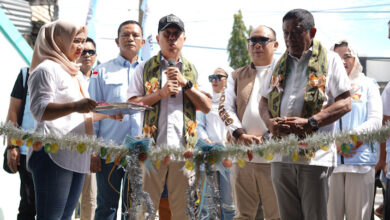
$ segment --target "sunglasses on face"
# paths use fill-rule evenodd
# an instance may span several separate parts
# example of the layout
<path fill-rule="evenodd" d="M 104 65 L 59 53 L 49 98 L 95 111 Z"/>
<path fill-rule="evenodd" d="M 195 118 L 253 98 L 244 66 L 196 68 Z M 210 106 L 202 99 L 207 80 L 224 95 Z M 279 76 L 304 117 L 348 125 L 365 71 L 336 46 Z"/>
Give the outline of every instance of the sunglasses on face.
<path fill-rule="evenodd" d="M 216 80 L 216 82 L 220 82 L 223 77 L 227 77 L 226 78 L 228 77 L 224 75 L 209 75 L 209 80 L 210 84 L 213 80 Z"/>
<path fill-rule="evenodd" d="M 81 54 L 83 56 L 87 54 L 87 53 L 91 56 L 95 55 L 96 53 L 96 51 L 94 50 L 83 50 Z"/>
<path fill-rule="evenodd" d="M 270 42 L 274 41 L 274 39 L 266 37 L 250 37 L 248 40 L 249 45 L 253 46 L 257 44 L 258 43 L 264 46 L 268 44 Z"/>

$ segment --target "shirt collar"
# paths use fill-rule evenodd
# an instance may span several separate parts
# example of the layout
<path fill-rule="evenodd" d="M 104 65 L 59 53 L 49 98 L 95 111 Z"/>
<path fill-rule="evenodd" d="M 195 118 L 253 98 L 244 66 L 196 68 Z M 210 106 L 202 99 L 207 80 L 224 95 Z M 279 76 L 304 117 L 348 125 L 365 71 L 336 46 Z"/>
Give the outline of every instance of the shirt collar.
<path fill-rule="evenodd" d="M 134 68 L 139 64 L 139 60 L 137 59 L 138 60 L 133 63 L 131 63 L 119 54 L 116 59 L 116 62 L 120 65 L 124 67 L 129 67 Z"/>
<path fill-rule="evenodd" d="M 291 59 L 296 60 L 298 61 L 304 57 L 309 56 L 311 56 L 312 50 L 312 48 L 313 50 L 312 45 L 308 50 L 304 52 L 300 58 L 294 56 L 289 53 L 288 55 Z"/>

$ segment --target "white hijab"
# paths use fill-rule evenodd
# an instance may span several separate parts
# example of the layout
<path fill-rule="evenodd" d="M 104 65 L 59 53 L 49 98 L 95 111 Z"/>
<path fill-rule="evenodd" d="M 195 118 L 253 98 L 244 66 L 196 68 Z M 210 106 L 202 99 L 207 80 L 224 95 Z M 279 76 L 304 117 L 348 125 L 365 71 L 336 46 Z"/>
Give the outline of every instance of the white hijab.
<path fill-rule="evenodd" d="M 352 89 L 351 90 L 351 95 L 352 95 L 358 90 L 359 90 L 364 83 L 365 79 L 365 77 L 364 73 L 362 73 L 363 68 L 361 64 L 360 63 L 358 56 L 356 52 L 349 44 L 346 40 L 342 40 L 335 44 L 337 44 L 346 43 L 347 45 L 348 50 L 352 53 L 351 54 L 354 58 L 354 63 L 350 75 L 349 73 L 349 77 L 351 84 Z M 334 46 L 330 49 L 334 51 Z"/>

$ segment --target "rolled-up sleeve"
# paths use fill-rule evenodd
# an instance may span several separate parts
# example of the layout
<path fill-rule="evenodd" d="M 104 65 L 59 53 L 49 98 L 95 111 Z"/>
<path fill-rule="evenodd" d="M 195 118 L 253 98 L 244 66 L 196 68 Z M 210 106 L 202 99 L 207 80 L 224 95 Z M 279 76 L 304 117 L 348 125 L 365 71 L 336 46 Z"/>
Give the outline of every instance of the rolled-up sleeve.
<path fill-rule="evenodd" d="M 33 71 L 28 81 L 28 86 L 30 94 L 30 110 L 33 116 L 37 121 L 41 121 L 43 115 L 48 104 L 54 102 L 56 87 L 55 76 L 47 70 L 42 68 L 39 68 Z"/>

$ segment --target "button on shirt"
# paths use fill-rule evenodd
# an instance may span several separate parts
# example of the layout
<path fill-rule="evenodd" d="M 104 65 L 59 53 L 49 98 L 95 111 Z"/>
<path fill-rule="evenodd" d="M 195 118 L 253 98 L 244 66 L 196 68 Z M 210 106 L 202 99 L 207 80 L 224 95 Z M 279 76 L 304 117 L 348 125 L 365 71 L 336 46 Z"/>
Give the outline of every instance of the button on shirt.
<path fill-rule="evenodd" d="M 107 103 L 120 102 L 127 102 L 127 92 L 130 82 L 131 75 L 133 75 L 135 69 L 138 64 L 138 60 L 132 64 L 121 56 L 119 55 L 118 57 L 96 67 L 97 74 L 95 70 L 90 79 L 89 89 L 90 97 L 98 102 L 103 101 Z M 140 113 L 130 115 L 124 115 L 122 122 L 117 121 L 110 119 L 105 119 L 94 123 L 94 129 L 97 137 L 102 137 L 105 141 L 111 140 L 118 144 L 122 144 L 126 135 L 139 136 L 140 124 Z"/>
<path fill-rule="evenodd" d="M 156 145 L 166 145 L 177 148 L 181 146 L 185 146 L 185 139 L 183 133 L 184 128 L 183 105 L 183 93 L 180 87 L 179 92 L 175 97 L 169 97 L 160 99 L 159 122 L 158 120 L 157 136 Z M 139 97 L 144 96 L 144 82 L 143 78 L 144 64 L 146 63 L 143 63 L 138 66 L 132 79 L 128 91 L 127 96 L 128 98 L 135 97 Z M 162 66 L 161 83 L 160 87 L 163 88 L 167 81 L 167 77 L 165 73 L 168 65 L 168 62 L 164 58 L 161 60 Z M 181 60 L 177 62 L 177 66 L 180 70 L 182 64 Z"/>
<path fill-rule="evenodd" d="M 287 62 L 288 63 L 287 70 L 288 70 L 287 77 L 280 108 L 280 116 L 283 117 L 302 117 L 302 109 L 304 102 L 305 89 L 308 77 L 307 73 L 308 63 L 313 50 L 311 48 L 299 58 L 289 55 Z M 323 104 L 323 107 L 333 104 L 335 102 L 335 98 L 345 92 L 350 90 L 351 88 L 350 82 L 340 57 L 333 52 L 327 50 L 327 62 L 328 72 L 326 78 L 326 84 L 325 89 L 326 99 Z M 309 160 L 300 159 L 296 163 L 324 166 L 337 166 L 336 148 L 333 142 L 330 147 L 329 151 L 317 150 L 315 159 Z M 268 99 L 268 93 L 270 89 L 270 83 L 272 72 L 270 72 L 264 85 L 261 91 L 262 96 Z M 335 126 L 335 122 L 320 128 L 318 132 L 329 132 L 334 134 Z M 291 157 L 289 156 L 283 156 L 280 162 L 292 162 Z M 277 162 L 278 160 L 273 160 Z"/>

